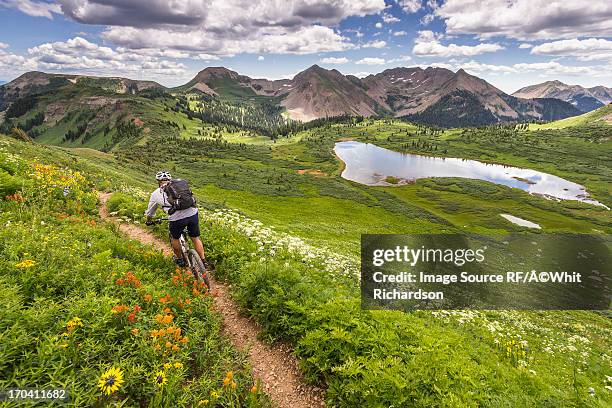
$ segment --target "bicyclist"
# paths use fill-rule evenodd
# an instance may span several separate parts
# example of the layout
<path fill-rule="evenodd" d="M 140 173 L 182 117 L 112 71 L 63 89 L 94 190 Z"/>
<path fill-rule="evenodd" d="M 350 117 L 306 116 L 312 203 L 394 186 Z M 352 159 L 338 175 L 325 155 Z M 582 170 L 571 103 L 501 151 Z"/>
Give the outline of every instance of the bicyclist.
<path fill-rule="evenodd" d="M 159 187 L 152 192 L 145 215 L 147 218 L 146 225 L 153 225 L 152 221 L 158 207 L 168 214 L 169 226 L 172 247 L 176 264 L 182 267 L 186 264 L 183 258 L 179 241 L 182 231 L 186 227 L 191 238 L 194 248 L 204 263 L 205 257 L 203 245 L 200 239 L 200 235 L 198 211 L 194 199 L 192 207 L 184 209 L 175 209 L 171 203 L 165 188 L 172 180 L 171 174 L 167 171 L 160 171 L 156 173 L 156 177 Z"/>

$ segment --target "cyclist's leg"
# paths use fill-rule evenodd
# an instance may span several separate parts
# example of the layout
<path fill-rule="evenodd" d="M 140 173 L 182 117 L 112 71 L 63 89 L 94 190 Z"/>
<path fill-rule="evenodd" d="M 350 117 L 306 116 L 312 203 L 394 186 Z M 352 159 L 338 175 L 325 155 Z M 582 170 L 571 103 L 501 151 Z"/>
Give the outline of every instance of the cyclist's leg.
<path fill-rule="evenodd" d="M 173 236 L 171 239 L 171 245 L 176 258 L 181 258 L 183 257 L 179 239 L 175 239 Z"/>
<path fill-rule="evenodd" d="M 200 238 L 199 217 L 197 213 L 189 218 L 189 222 L 187 224 L 188 232 L 193 244 L 194 248 L 204 262 L 205 258 L 204 248 Z"/>
<path fill-rule="evenodd" d="M 171 239 L 171 244 L 176 260 L 182 260 L 183 256 L 180 243 L 180 238 L 182 231 L 184 227 L 184 223 L 180 222 L 183 220 L 179 220 L 175 221 L 169 221 L 169 231 Z"/>

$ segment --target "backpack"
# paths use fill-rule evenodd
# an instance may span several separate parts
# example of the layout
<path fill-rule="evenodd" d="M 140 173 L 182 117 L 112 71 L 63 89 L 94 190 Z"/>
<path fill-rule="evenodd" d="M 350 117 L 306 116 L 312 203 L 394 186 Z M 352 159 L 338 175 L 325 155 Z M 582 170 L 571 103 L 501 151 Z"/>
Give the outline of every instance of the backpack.
<path fill-rule="evenodd" d="M 180 179 L 172 179 L 162 188 L 168 199 L 170 206 L 167 214 L 171 215 L 178 210 L 184 210 L 192 207 L 196 207 L 196 200 L 186 180 Z"/>

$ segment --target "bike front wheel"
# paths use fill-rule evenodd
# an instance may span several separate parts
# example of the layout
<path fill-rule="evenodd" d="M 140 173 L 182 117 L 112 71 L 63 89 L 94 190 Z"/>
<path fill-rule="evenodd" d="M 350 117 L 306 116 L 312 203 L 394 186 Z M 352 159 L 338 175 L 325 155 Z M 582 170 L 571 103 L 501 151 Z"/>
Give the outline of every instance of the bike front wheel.
<path fill-rule="evenodd" d="M 189 258 L 190 263 L 192 272 L 194 276 L 198 282 L 204 282 L 210 292 L 212 289 L 210 281 L 208 274 L 209 273 L 205 268 L 203 263 L 199 255 L 194 249 L 190 249 L 187 254 Z"/>

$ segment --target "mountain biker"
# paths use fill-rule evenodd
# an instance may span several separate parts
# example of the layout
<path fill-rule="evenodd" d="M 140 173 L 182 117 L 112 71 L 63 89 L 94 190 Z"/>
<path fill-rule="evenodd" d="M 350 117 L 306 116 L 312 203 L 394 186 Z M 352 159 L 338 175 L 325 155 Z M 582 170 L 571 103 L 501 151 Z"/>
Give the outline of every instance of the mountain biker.
<path fill-rule="evenodd" d="M 192 241 L 194 248 L 205 264 L 205 257 L 203 245 L 200 239 L 199 221 L 198 210 L 195 204 L 195 199 L 192 200 L 192 206 L 185 209 L 176 209 L 172 203 L 175 202 L 168 194 L 167 190 L 169 186 L 173 181 L 171 174 L 167 171 L 160 171 L 156 173 L 156 177 L 159 187 L 151 193 L 147 209 L 144 214 L 147 218 L 146 225 L 152 225 L 155 214 L 158 207 L 168 214 L 169 226 L 169 230 L 171 237 L 171 243 L 174 254 L 174 260 L 178 266 L 182 267 L 186 265 L 185 259 L 183 257 L 179 240 L 182 232 L 186 226 L 189 235 Z M 180 179 L 174 179 L 175 183 Z"/>

